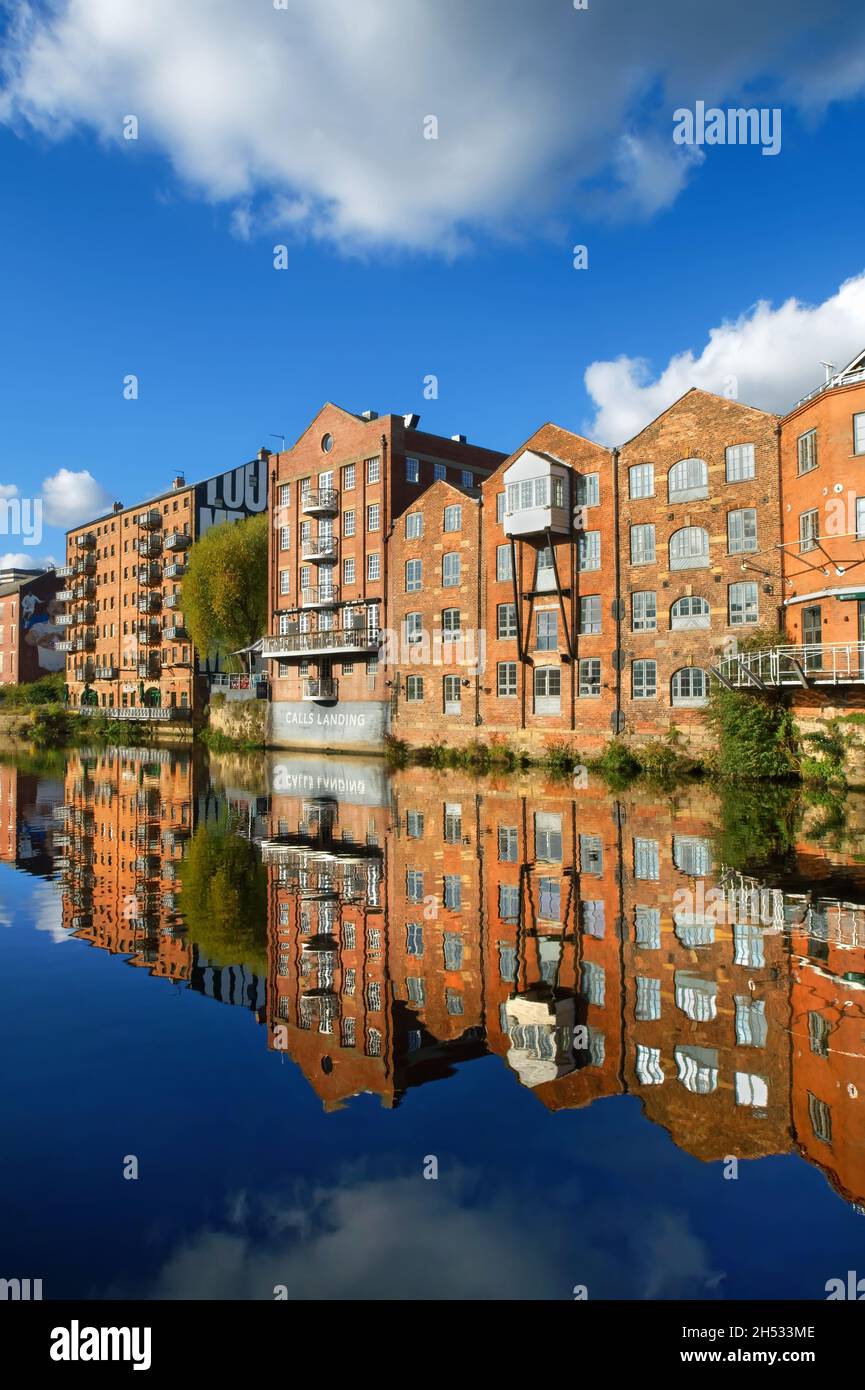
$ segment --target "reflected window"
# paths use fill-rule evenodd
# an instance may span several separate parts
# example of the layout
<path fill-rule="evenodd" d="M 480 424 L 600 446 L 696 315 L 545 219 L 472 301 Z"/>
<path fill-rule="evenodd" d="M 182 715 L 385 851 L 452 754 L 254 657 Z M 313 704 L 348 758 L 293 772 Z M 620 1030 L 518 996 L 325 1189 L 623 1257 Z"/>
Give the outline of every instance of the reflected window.
<path fill-rule="evenodd" d="M 675 993 L 676 1005 L 693 1022 L 710 1022 L 717 1016 L 717 982 L 700 978 L 683 971 L 675 971 Z"/>
<path fill-rule="evenodd" d="M 498 826 L 498 862 L 518 862 L 518 827 Z"/>
<path fill-rule="evenodd" d="M 766 1046 L 768 1028 L 765 1010 L 765 1001 L 737 995 L 734 1000 L 735 1004 L 735 1024 L 736 1040 L 738 1045 L 762 1048 Z"/>
<path fill-rule="evenodd" d="M 637 976 L 636 981 L 636 991 L 635 1016 L 638 1021 L 645 1022 L 658 1020 L 661 1016 L 661 980 L 656 978 Z"/>
<path fill-rule="evenodd" d="M 510 983 L 516 979 L 517 969 L 516 949 L 513 943 L 504 943 L 500 942 L 498 947 L 499 963 L 499 972 L 501 980 Z"/>
<path fill-rule="evenodd" d="M 820 1057 L 828 1058 L 830 1050 L 830 1034 L 831 1030 L 829 1022 L 824 1016 L 817 1011 L 809 1011 L 808 1016 L 808 1022 L 809 1044 L 811 1052 Z"/>
<path fill-rule="evenodd" d="M 562 817 L 559 813 L 536 812 L 534 816 L 535 838 L 535 854 L 537 859 L 549 862 L 562 862 Z"/>
<path fill-rule="evenodd" d="M 679 1080 L 690 1093 L 697 1094 L 709 1094 L 717 1088 L 718 1078 L 717 1050 L 691 1046 L 676 1047 L 675 1056 Z"/>
<path fill-rule="evenodd" d="M 605 917 L 603 900 L 583 900 L 581 907 L 581 924 L 585 934 L 595 939 L 603 939 L 605 932 Z"/>
<path fill-rule="evenodd" d="M 809 1091 L 808 1096 L 808 1110 L 813 1133 L 816 1138 L 828 1144 L 832 1143 L 832 1132 L 831 1109 L 829 1105 Z"/>
<path fill-rule="evenodd" d="M 601 875 L 603 871 L 603 848 L 601 836 L 591 834 L 580 834 L 579 839 L 580 863 L 580 872 L 584 874 Z"/>
<path fill-rule="evenodd" d="M 635 906 L 635 937 L 637 946 L 646 949 L 660 949 L 660 909 L 646 906 Z"/>
<path fill-rule="evenodd" d="M 499 884 L 499 915 L 502 922 L 509 923 L 518 923 L 520 914 L 520 891 L 518 886 Z"/>
<path fill-rule="evenodd" d="M 635 1066 L 636 1074 L 640 1083 L 644 1085 L 662 1085 L 665 1079 L 660 1058 L 660 1049 L 637 1044 Z"/>
<path fill-rule="evenodd" d="M 458 971 L 462 969 L 463 955 L 463 943 L 461 935 L 455 932 L 444 932 L 443 949 L 445 969 L 449 971 Z"/>
<path fill-rule="evenodd" d="M 743 966 L 750 969 L 762 969 L 765 965 L 763 932 L 759 926 L 738 923 L 733 925 L 734 957 L 734 963 L 738 966 Z"/>
<path fill-rule="evenodd" d="M 768 1085 L 766 1079 L 762 1076 L 736 1071 L 735 1076 L 735 1088 L 736 1104 L 764 1110 L 768 1103 Z"/>
<path fill-rule="evenodd" d="M 584 961 L 582 967 L 582 991 L 590 1005 L 603 1007 L 605 1000 L 605 973 L 603 967 L 591 961 Z"/>
<path fill-rule="evenodd" d="M 659 841 L 634 836 L 633 845 L 635 878 L 656 882 L 659 878 Z"/>
<path fill-rule="evenodd" d="M 423 931 L 423 924 L 419 922 L 410 922 L 406 924 L 406 951 L 409 956 L 422 956 L 424 952 Z"/>
<path fill-rule="evenodd" d="M 712 861 L 710 847 L 705 839 L 689 836 L 673 835 L 673 861 L 676 868 L 690 876 L 701 877 L 708 876 L 712 870 Z"/>
<path fill-rule="evenodd" d="M 551 921 L 559 921 L 561 914 L 561 886 L 559 880 L 551 878 L 540 878 L 539 883 L 539 914 L 543 919 Z"/>

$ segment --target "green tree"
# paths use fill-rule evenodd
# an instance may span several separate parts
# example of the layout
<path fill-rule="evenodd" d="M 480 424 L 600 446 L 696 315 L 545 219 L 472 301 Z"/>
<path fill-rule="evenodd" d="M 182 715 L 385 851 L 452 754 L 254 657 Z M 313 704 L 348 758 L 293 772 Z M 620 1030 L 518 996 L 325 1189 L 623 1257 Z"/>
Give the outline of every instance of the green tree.
<path fill-rule="evenodd" d="M 181 894 L 181 912 L 190 937 L 211 961 L 224 965 L 244 963 L 259 973 L 267 972 L 267 872 L 255 847 L 224 821 L 218 825 L 203 825 L 195 832 L 180 868 Z"/>
<path fill-rule="evenodd" d="M 183 581 L 182 599 L 185 622 L 195 646 L 202 655 L 222 654 L 229 661 L 232 653 L 253 643 L 264 633 L 267 619 L 267 575 L 268 523 L 266 513 L 238 522 L 227 522 L 211 528 L 191 549 L 188 569 Z"/>

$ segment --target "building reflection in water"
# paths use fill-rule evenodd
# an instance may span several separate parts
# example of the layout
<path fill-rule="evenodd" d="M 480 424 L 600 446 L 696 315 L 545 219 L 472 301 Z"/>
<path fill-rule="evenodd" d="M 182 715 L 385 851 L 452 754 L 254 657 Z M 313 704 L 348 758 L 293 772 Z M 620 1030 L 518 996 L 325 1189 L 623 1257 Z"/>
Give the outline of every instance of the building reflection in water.
<path fill-rule="evenodd" d="M 209 772 L 187 753 L 147 749 L 70 756 L 63 796 L 47 838 L 62 885 L 64 924 L 71 933 L 158 975 L 248 1010 L 266 1027 L 267 1047 L 298 1065 L 328 1111 L 365 1092 L 394 1108 L 412 1087 L 449 1078 L 460 1065 L 491 1053 L 550 1111 L 579 1108 L 613 1095 L 637 1095 L 647 1118 L 666 1129 L 676 1144 L 705 1162 L 795 1152 L 819 1167 L 846 1201 L 865 1201 L 865 1029 L 865 870 L 852 855 L 822 849 L 803 837 L 779 873 L 750 877 L 715 861 L 720 804 L 705 787 L 684 791 L 668 804 L 643 790 L 609 793 L 535 775 L 483 779 L 416 768 L 389 774 L 382 765 L 273 756 L 243 770 L 214 757 Z M 218 955 L 194 939 L 183 917 L 184 858 L 191 842 L 229 813 L 232 835 L 255 845 L 266 877 L 262 962 L 222 946 Z M 4 804 L 20 786 L 3 766 Z"/>

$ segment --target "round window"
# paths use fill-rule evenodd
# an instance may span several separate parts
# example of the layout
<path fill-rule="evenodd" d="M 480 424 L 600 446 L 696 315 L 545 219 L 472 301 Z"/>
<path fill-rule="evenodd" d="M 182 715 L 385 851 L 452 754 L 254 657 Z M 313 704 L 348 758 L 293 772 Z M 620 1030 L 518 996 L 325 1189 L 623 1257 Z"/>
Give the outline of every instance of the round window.
<path fill-rule="evenodd" d="M 329 453 L 333 447 L 333 438 L 330 433 L 326 433 L 323 437 L 321 443 L 322 450 L 326 453 Z"/>

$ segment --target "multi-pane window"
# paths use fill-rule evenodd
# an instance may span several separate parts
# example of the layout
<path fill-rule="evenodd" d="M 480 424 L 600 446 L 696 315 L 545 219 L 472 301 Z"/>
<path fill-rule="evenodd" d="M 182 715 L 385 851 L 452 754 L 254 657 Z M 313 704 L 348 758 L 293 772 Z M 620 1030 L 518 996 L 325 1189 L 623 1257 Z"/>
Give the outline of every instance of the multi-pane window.
<path fill-rule="evenodd" d="M 423 636 L 423 621 L 421 612 L 410 612 L 405 615 L 404 626 L 405 639 L 408 645 L 413 645 L 421 641 Z"/>
<path fill-rule="evenodd" d="M 512 638 L 517 636 L 516 606 L 510 603 L 497 605 L 497 638 Z"/>
<path fill-rule="evenodd" d="M 578 538 L 578 567 L 580 571 L 592 571 L 599 570 L 601 566 L 601 537 L 599 531 L 587 531 L 581 533 Z"/>
<path fill-rule="evenodd" d="M 286 526 L 282 526 L 280 529 L 280 550 L 285 551 L 290 550 L 290 536 L 291 534 L 290 527 Z"/>
<path fill-rule="evenodd" d="M 661 1018 L 661 980 L 656 978 L 636 976 L 636 985 L 635 1016 L 638 1021 L 654 1021 Z"/>
<path fill-rule="evenodd" d="M 347 538 L 355 536 L 356 528 L 356 512 L 352 508 L 343 512 L 343 536 Z"/>
<path fill-rule="evenodd" d="M 865 453 L 865 413 L 858 413 L 853 415 L 853 446 L 855 454 L 860 454 Z"/>
<path fill-rule="evenodd" d="M 462 507 L 458 504 L 444 507 L 443 522 L 443 528 L 444 532 L 454 532 L 462 530 Z"/>
<path fill-rule="evenodd" d="M 558 649 L 558 613 L 554 610 L 540 610 L 536 616 L 536 648 L 541 651 L 553 651 Z"/>
<path fill-rule="evenodd" d="M 657 840 L 638 837 L 633 838 L 634 874 L 637 879 L 648 881 L 657 881 L 659 877 L 659 844 Z"/>
<path fill-rule="evenodd" d="M 797 441 L 797 451 L 798 471 L 800 475 L 813 470 L 817 465 L 818 460 L 817 453 L 817 429 L 811 429 L 799 437 Z"/>
<path fill-rule="evenodd" d="M 499 942 L 498 946 L 500 979 L 505 982 L 513 982 L 517 975 L 517 960 L 515 948 L 511 943 Z"/>
<path fill-rule="evenodd" d="M 367 508 L 367 531 L 372 532 L 380 530 L 380 514 L 381 516 L 380 503 L 370 504 Z"/>
<path fill-rule="evenodd" d="M 632 663 L 632 698 L 637 699 L 653 699 L 657 697 L 657 666 L 655 660 L 639 660 Z"/>
<path fill-rule="evenodd" d="M 582 506 L 599 506 L 599 473 L 577 474 L 575 480 L 576 504 Z"/>
<path fill-rule="evenodd" d="M 580 833 L 579 838 L 579 856 L 580 872 L 584 874 L 601 875 L 603 871 L 603 845 L 600 835 Z"/>
<path fill-rule="evenodd" d="M 678 461 L 668 472 L 668 501 L 673 502 L 702 499 L 708 497 L 708 469 L 704 460 L 697 458 L 691 458 Z"/>
<path fill-rule="evenodd" d="M 289 484 L 284 484 L 279 487 L 278 494 L 278 504 L 280 508 L 285 508 L 289 506 L 291 494 Z"/>
<path fill-rule="evenodd" d="M 603 967 L 591 961 L 584 961 L 582 966 L 581 979 L 582 991 L 590 1005 L 603 1008 L 605 1000 L 605 973 Z"/>
<path fill-rule="evenodd" d="M 685 874 L 694 877 L 706 877 L 712 873 L 712 860 L 711 851 L 708 841 L 700 837 L 680 835 L 673 835 L 672 856 L 675 867 Z"/>
<path fill-rule="evenodd" d="M 406 592 L 408 593 L 420 591 L 422 586 L 422 563 L 420 559 L 413 559 L 406 562 L 405 570 L 406 574 Z"/>
<path fill-rule="evenodd" d="M 812 509 L 799 514 L 799 549 L 802 554 L 816 548 L 819 534 L 819 509 Z"/>
<path fill-rule="evenodd" d="M 356 571 L 355 568 L 356 563 L 354 557 L 346 557 L 343 562 L 343 582 L 347 585 L 354 584 Z"/>
<path fill-rule="evenodd" d="M 726 468 L 726 481 L 729 483 L 755 478 L 755 452 L 753 443 L 747 443 L 728 447 L 725 452 Z"/>
<path fill-rule="evenodd" d="M 406 953 L 411 956 L 422 956 L 424 952 L 423 931 L 423 924 L 420 922 L 408 922 L 406 925 Z"/>
<path fill-rule="evenodd" d="M 601 695 L 601 660 L 596 658 L 579 660 L 579 696 L 584 697 L 596 697 Z"/>
<path fill-rule="evenodd" d="M 381 558 L 379 553 L 370 553 L 367 557 L 367 579 L 371 581 L 375 581 L 380 579 L 381 571 Z"/>
<path fill-rule="evenodd" d="M 634 499 L 649 498 L 654 496 L 654 466 L 651 462 L 630 466 L 629 471 L 629 498 Z"/>
<path fill-rule="evenodd" d="M 758 588 L 756 582 L 748 581 L 740 581 L 729 586 L 728 593 L 728 621 L 731 626 L 738 625 L 755 624 L 759 622 L 758 605 Z"/>
<path fill-rule="evenodd" d="M 406 459 L 406 478 L 407 482 L 415 484 L 419 482 L 419 460 L 415 457 L 408 456 Z"/>
<path fill-rule="evenodd" d="M 670 568 L 677 570 L 691 568 L 707 567 L 709 563 L 709 534 L 703 527 L 684 527 L 673 533 L 669 541 Z"/>
<path fill-rule="evenodd" d="M 694 595 L 686 595 L 674 602 L 671 608 L 671 630 L 696 629 L 710 628 L 710 607 L 707 599 Z"/>
<path fill-rule="evenodd" d="M 496 579 L 500 581 L 513 579 L 513 574 L 511 549 L 509 544 L 503 544 L 496 547 Z"/>
<path fill-rule="evenodd" d="M 497 696 L 502 697 L 517 697 L 517 662 L 499 662 L 497 666 Z"/>
<path fill-rule="evenodd" d="M 421 512 L 410 512 L 406 514 L 405 523 L 405 533 L 406 539 L 419 539 L 423 533 L 423 516 Z"/>
<path fill-rule="evenodd" d="M 458 971 L 462 969 L 463 955 L 463 941 L 459 932 L 444 932 L 443 937 L 443 952 L 445 969 L 449 971 Z M 447 887 L 447 875 L 444 881 Z"/>
<path fill-rule="evenodd" d="M 409 838 L 421 838 L 423 834 L 424 824 L 424 818 L 423 813 L 416 811 L 409 810 L 406 814 L 406 832 Z"/>
<path fill-rule="evenodd" d="M 445 642 L 452 641 L 460 637 L 461 631 L 461 610 L 458 608 L 448 608 L 442 611 L 442 637 Z"/>
<path fill-rule="evenodd" d="M 409 702 L 419 702 L 423 700 L 423 677 L 411 675 L 406 677 L 406 700 Z"/>
<path fill-rule="evenodd" d="M 655 631 L 657 627 L 657 600 L 655 591 L 637 591 L 632 594 L 632 630 L 636 632 L 641 631 Z"/>
<path fill-rule="evenodd" d="M 558 713 L 560 709 L 561 683 L 561 667 L 541 666 L 534 669 L 534 681 L 535 713 Z"/>
<path fill-rule="evenodd" d="M 366 464 L 367 484 L 379 483 L 380 479 L 380 457 L 375 457 L 366 460 Z"/>
<path fill-rule="evenodd" d="M 461 910 L 462 904 L 462 881 L 460 875 L 444 874 L 444 906 L 449 909 L 455 911 Z"/>
<path fill-rule="evenodd" d="M 524 480 L 507 485 L 507 513 L 512 514 L 534 508 L 564 507 L 564 480 L 559 476 L 545 476 L 537 478 Z"/>
<path fill-rule="evenodd" d="M 434 481 L 442 481 L 446 480 L 447 472 L 446 465 L 439 463 L 433 463 L 433 477 Z"/>
<path fill-rule="evenodd" d="M 673 674 L 671 686 L 672 704 L 676 706 L 695 706 L 704 705 L 708 699 L 708 677 L 705 671 L 700 668 L 692 667 L 681 668 Z"/>
<path fill-rule="evenodd" d="M 504 519 L 507 495 L 504 490 L 496 494 L 496 517 L 497 523 L 502 523 Z"/>
<path fill-rule="evenodd" d="M 281 569 L 279 575 L 279 586 L 280 594 L 283 595 L 290 593 L 290 583 L 291 573 L 289 569 Z"/>
<path fill-rule="evenodd" d="M 409 901 L 416 902 L 422 902 L 424 895 L 424 875 L 423 870 L 416 870 L 408 869 L 406 872 L 406 896 Z"/>
<path fill-rule="evenodd" d="M 461 581 L 461 557 L 459 552 L 451 552 L 443 554 L 442 565 L 442 583 L 444 587 L 458 586 Z"/>
<path fill-rule="evenodd" d="M 518 827 L 500 826 L 497 831 L 498 849 L 498 862 L 518 862 Z"/>
<path fill-rule="evenodd" d="M 651 524 L 643 524 L 630 527 L 630 557 L 631 563 L 637 565 L 654 563 L 656 555 L 655 544 L 655 527 Z"/>
<path fill-rule="evenodd" d="M 550 922 L 560 921 L 561 915 L 561 883 L 559 879 L 541 877 L 538 882 L 538 906 L 539 916 L 544 920 Z"/>
<path fill-rule="evenodd" d="M 342 472 L 342 486 L 344 490 L 350 490 L 354 489 L 356 481 L 356 464 L 348 464 L 343 467 Z"/>
<path fill-rule="evenodd" d="M 518 923 L 520 914 L 520 888 L 515 885 L 500 884 L 498 895 L 498 910 L 500 919 L 504 923 Z"/>
<path fill-rule="evenodd" d="M 460 677 L 453 675 L 445 675 L 443 679 L 443 697 L 444 713 L 450 715 L 459 715 L 461 710 Z"/>
<path fill-rule="evenodd" d="M 542 812 L 535 812 L 534 817 L 535 843 L 535 857 L 539 860 L 552 863 L 561 863 L 563 850 L 562 831 L 562 817 L 560 813 Z"/>
<path fill-rule="evenodd" d="M 757 540 L 757 514 L 756 509 L 748 508 L 729 512 L 727 518 L 728 550 L 731 554 L 756 551 L 758 547 Z"/>
<path fill-rule="evenodd" d="M 599 595 L 589 595 L 580 597 L 579 622 L 579 635 L 593 635 L 601 633 L 601 599 Z"/>
<path fill-rule="evenodd" d="M 814 1095 L 809 1090 L 808 1094 L 808 1110 L 813 1133 L 816 1138 L 831 1145 L 832 1139 L 832 1131 L 831 1108 L 826 1102 Z"/>
<path fill-rule="evenodd" d="M 646 906 L 636 906 L 634 911 L 635 931 L 636 944 L 643 949 L 660 949 L 661 942 L 660 935 L 660 909 Z"/>
<path fill-rule="evenodd" d="M 472 488 L 475 484 L 474 474 L 469 470 L 464 469 L 461 473 L 461 478 L 462 486 L 466 488 Z"/>
<path fill-rule="evenodd" d="M 856 502 L 856 538 L 860 539 L 865 538 L 865 497 L 857 497 Z"/>

